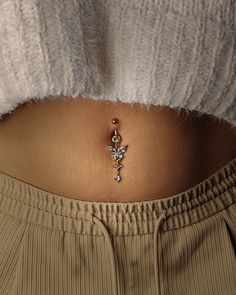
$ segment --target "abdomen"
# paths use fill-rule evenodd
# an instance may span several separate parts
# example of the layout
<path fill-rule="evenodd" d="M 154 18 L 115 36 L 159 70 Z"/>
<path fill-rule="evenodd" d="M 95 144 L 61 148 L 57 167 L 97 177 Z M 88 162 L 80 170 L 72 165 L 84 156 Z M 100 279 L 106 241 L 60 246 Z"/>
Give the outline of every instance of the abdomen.
<path fill-rule="evenodd" d="M 217 123 L 208 115 L 195 117 L 195 113 L 177 112 L 169 107 L 152 106 L 148 111 L 144 105 L 136 104 L 132 105 L 120 102 L 113 103 L 105 100 L 101 101 L 80 97 L 79 99 L 55 100 L 48 100 L 28 103 L 19 108 L 10 116 L 0 123 L 0 170 L 14 177 L 51 192 L 68 197 L 84 200 L 99 201 L 129 202 L 162 198 L 176 194 L 188 189 L 213 173 L 236 156 L 236 133 L 225 123 Z M 128 145 L 121 161 L 120 182 L 114 180 L 114 171 L 113 166 L 115 162 L 107 150 L 107 146 L 112 144 L 111 137 L 115 127 L 112 123 L 112 118 L 118 118 L 120 122 L 118 130 L 122 138 L 121 145 Z"/>

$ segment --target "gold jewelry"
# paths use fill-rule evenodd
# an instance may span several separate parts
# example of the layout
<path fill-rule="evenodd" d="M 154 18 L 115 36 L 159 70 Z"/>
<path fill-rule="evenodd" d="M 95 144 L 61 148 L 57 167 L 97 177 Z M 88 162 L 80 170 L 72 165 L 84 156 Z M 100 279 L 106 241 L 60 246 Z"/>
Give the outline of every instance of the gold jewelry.
<path fill-rule="evenodd" d="M 111 145 L 107 146 L 107 150 L 109 151 L 113 160 L 117 163 L 113 165 L 114 170 L 115 168 L 115 173 L 114 180 L 118 182 L 120 182 L 121 178 L 119 174 L 120 172 L 120 168 L 123 167 L 119 162 L 120 161 L 123 159 L 123 154 L 125 153 L 127 146 L 128 145 L 123 145 L 119 146 L 119 142 L 120 144 L 122 139 L 120 134 L 119 134 L 117 129 L 115 129 L 112 135 L 112 137 L 111 139 L 114 144 L 114 146 Z M 119 123 L 119 119 L 117 118 L 113 118 L 112 121 L 113 124 L 117 124 Z"/>

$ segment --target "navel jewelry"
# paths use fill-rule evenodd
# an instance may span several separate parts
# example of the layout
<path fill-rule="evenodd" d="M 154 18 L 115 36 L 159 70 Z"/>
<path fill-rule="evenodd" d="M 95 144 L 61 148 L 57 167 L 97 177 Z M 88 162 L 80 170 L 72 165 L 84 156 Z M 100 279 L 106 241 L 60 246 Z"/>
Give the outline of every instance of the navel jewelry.
<path fill-rule="evenodd" d="M 120 172 L 120 168 L 123 167 L 119 162 L 120 161 L 121 161 L 126 150 L 127 146 L 128 145 L 123 145 L 119 146 L 119 142 L 120 144 L 122 139 L 120 134 L 119 134 L 117 129 L 116 128 L 113 132 L 112 138 L 111 139 L 114 144 L 114 146 L 110 145 L 111 146 L 107 146 L 107 150 L 110 152 L 112 160 L 116 161 L 116 164 L 113 165 L 113 168 L 117 170 L 115 170 L 116 176 L 115 174 L 114 179 L 116 182 L 120 182 L 121 178 L 119 174 Z M 113 118 L 112 121 L 113 124 L 118 124 L 119 122 L 120 121 L 116 118 Z"/>

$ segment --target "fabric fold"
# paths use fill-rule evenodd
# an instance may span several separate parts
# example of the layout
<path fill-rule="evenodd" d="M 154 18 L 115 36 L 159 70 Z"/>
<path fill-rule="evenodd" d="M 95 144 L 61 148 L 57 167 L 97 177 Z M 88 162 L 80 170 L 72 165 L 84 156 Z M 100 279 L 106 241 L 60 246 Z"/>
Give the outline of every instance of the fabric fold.
<path fill-rule="evenodd" d="M 103 233 L 108 246 L 108 250 L 110 258 L 111 267 L 112 285 L 113 291 L 113 295 L 117 295 L 121 293 L 119 292 L 118 294 L 118 289 L 117 274 L 115 261 L 114 250 L 112 244 L 111 237 L 110 239 L 109 233 L 106 227 L 103 223 L 103 222 L 99 220 L 96 216 L 92 215 L 91 214 L 91 218 L 92 222 L 96 223 L 102 231 Z"/>
<path fill-rule="evenodd" d="M 166 214 L 164 210 L 163 212 L 158 219 L 157 224 L 156 222 L 153 235 L 154 245 L 154 261 L 155 277 L 156 289 L 157 293 L 155 294 L 159 295 L 161 294 L 160 283 L 160 271 L 159 263 L 160 265 L 159 258 L 159 251 L 158 251 L 160 235 L 161 226 L 166 218 Z"/>

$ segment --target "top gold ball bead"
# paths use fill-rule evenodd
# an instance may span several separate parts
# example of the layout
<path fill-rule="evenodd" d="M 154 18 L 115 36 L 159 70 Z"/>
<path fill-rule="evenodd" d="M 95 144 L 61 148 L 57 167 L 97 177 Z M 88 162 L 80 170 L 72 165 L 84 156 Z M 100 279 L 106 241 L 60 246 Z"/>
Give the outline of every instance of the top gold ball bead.
<path fill-rule="evenodd" d="M 117 118 L 113 118 L 112 121 L 113 124 L 118 124 L 119 123 L 119 119 Z"/>

